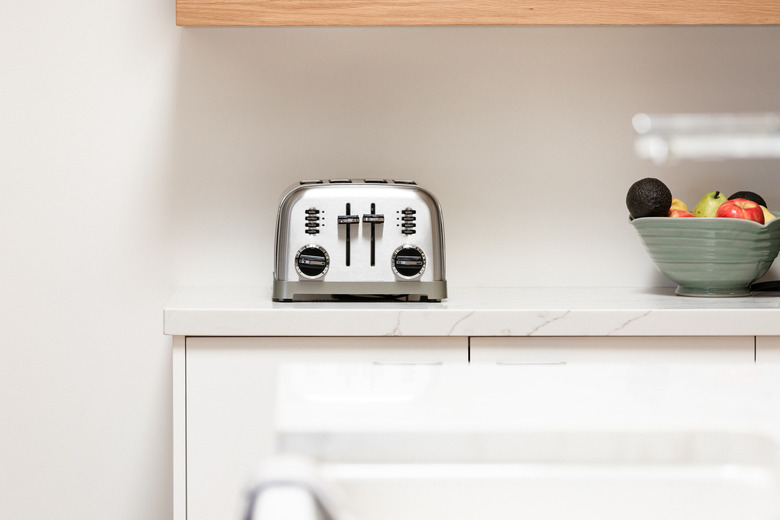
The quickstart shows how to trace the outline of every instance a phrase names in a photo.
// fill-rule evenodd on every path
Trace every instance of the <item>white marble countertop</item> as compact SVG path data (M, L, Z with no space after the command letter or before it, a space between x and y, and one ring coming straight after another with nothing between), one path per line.
M439 303L389 302L337 302L279 303L271 301L271 288L181 288L164 308L164 333L168 335L201 336L673 336L763 336L780 335L780 293L772 292L737 298L696 298L676 296L671 288L450 288L448 300Z

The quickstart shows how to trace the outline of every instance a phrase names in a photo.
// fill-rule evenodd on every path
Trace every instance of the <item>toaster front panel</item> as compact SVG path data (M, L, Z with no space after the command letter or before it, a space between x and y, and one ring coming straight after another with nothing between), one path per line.
M443 246L441 232L440 210L436 201L427 191L415 185L379 185L350 183L301 186L291 191L280 206L277 234L277 280L299 281L303 280L392 282L399 281L431 281L443 279Z

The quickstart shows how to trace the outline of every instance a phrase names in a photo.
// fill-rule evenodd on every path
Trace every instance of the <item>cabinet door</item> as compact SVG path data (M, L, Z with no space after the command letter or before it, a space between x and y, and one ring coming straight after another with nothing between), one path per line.
M780 364L780 336L758 336L756 339L756 364L767 364L771 363L776 364Z
M400 338L396 337L344 338L285 337L281 338L186 338L186 455L187 520L241 519L245 486L259 461L273 451L274 441L271 429L277 370L280 363L311 362L445 363L467 363L467 338Z
M472 337L470 344L470 359L472 363L518 364L527 363L568 363L572 364L593 363L711 363L754 364L754 336L736 336L731 337Z

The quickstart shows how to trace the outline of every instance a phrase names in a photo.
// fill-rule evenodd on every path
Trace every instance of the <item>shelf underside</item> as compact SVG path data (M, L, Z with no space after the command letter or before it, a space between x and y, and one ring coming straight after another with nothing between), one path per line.
M537 0L334 0L177 0L177 24L183 26L292 26L461 25L740 25L748 24L767 25L780 24L780 3L763 0L702 0L698 2L685 2L678 0Z

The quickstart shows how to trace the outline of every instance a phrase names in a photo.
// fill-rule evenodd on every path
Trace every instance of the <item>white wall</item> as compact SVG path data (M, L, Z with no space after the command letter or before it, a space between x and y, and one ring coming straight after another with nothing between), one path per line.
M439 196L445 215L449 282L458 285L598 285L635 286L667 284L655 271L627 219L624 195L632 182L647 175L661 177L677 196L693 205L707 191L753 189L780 208L778 161L688 163L661 168L635 157L630 117L638 111L748 111L780 109L780 28L617 28L494 27L488 28L359 28L187 29L181 32L173 154L174 225L181 242L177 251L192 260L179 262L176 274L190 283L270 284L273 223L278 198L288 184L300 178L357 176L415 178Z
M647 175L661 177L679 197L693 203L706 191L754 189L780 210L778 161L700 163L658 168L633 156L630 116L639 111L747 111L780 109L780 28L374 28L182 29L174 26L173 3L148 0L4 3L0 8L0 228L2 283L0 287L0 518L167 519L171 511L170 346L162 332L161 309L177 285L270 285L273 223L278 198L286 185L304 177L355 176L414 178L438 195L445 211L449 280L452 285L593 285L642 286L668 283L655 273L626 219L624 195L631 182Z

